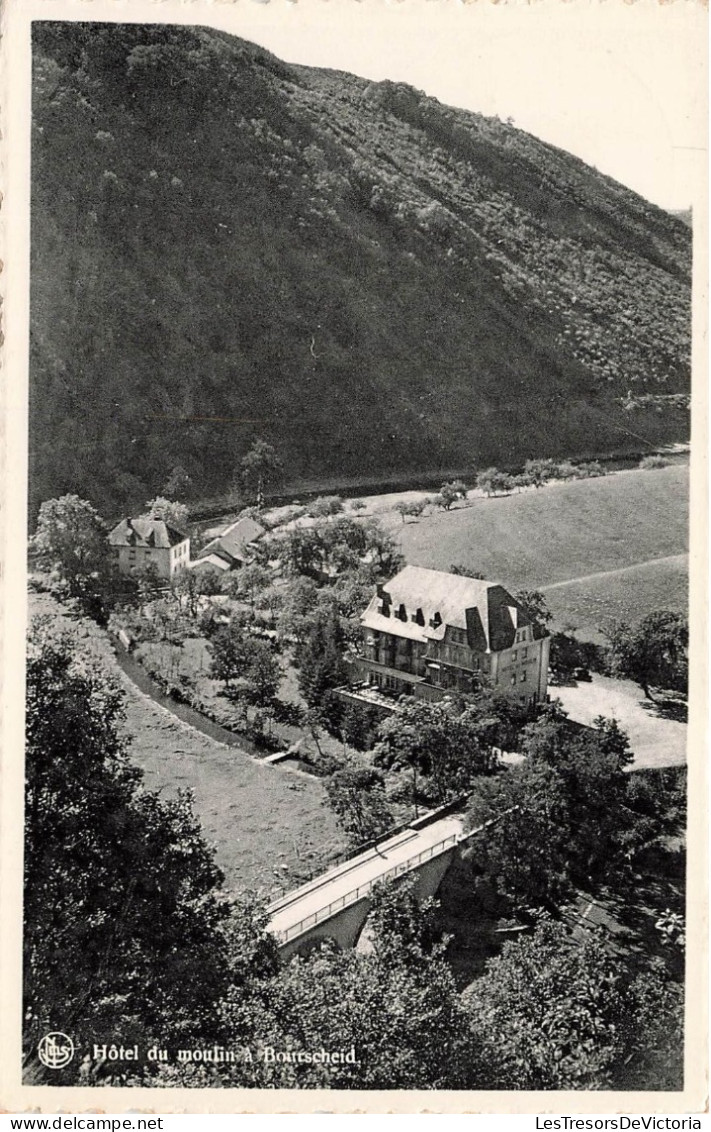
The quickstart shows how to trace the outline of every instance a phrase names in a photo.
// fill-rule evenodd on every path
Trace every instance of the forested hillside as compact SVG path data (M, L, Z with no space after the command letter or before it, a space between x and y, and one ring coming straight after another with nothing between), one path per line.
M31 504L73 490L111 513L153 496L175 463L188 469L198 494L224 491L255 436L264 437L280 451L288 484L308 478L436 471L440 468L512 465L534 455L591 454L686 437L689 423L682 396L689 388L691 232L687 226L574 158L500 121L449 108L407 86L284 64L260 48L218 32L177 27L39 22L34 24L31 407Z

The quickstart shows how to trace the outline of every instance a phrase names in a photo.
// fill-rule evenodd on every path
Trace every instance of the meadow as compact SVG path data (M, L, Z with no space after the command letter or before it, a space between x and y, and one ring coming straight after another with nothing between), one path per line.
M265 765L238 748L228 747L185 724L138 689L120 669L107 634L87 618L73 616L48 594L30 593L29 614L48 617L58 629L68 630L77 636L80 653L89 652L120 684L126 692L126 733L130 736L130 760L142 770L146 787L169 797L180 789L192 791L194 810L200 821L205 838L215 849L217 862L225 875L225 888L235 892L253 888L270 900L324 869L345 844L320 779L286 767Z

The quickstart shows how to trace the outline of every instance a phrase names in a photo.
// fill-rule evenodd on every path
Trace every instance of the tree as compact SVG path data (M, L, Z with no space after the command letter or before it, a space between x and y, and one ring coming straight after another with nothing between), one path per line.
M283 471L283 464L274 447L267 442L260 438L255 440L247 454L241 460L242 477L246 487L253 493L258 508L263 505L265 488L277 482Z
M230 592L235 595L240 595L246 597L253 610L258 594L268 586L272 580L272 571L257 563L246 563L230 576Z
M334 689L348 682L348 674L343 658L345 646L343 633L336 608L332 605L314 616L303 638L296 647L294 658L298 671L299 687L308 707L321 709L324 705L324 697Z
M277 618L277 630L282 637L298 638L304 634L308 625L308 620L318 601L319 589L313 580L304 576L297 576L287 582L283 590Z
M524 471L530 482L537 488L539 488L550 479L555 478L556 472L556 466L552 459L530 459L525 462Z
M164 484L162 490L162 495L171 500L184 500L189 494L193 486L193 482L190 476L181 464L174 466Z
M354 764L336 771L326 779L325 786L331 807L338 817L352 844L357 846L380 836L393 825L393 816L386 799L383 774L371 767Z
M404 524L407 516L411 516L417 518L421 515L425 508L425 502L422 500L411 500L409 501L402 501L397 503L394 508L401 516Z
M568 629L561 632L552 632L550 640L550 672L557 682L561 683L574 678L576 670L581 669L597 671L605 671L605 660L602 646L586 641L581 641L576 638L573 630Z
M376 578L379 579L392 577L405 565L405 560L394 537L384 530L376 518L370 517L359 524L365 534L366 544L366 554L372 563Z
M477 487L485 492L488 496L502 492L506 492L511 490L513 485L511 477L507 473L500 471L494 467L490 467L477 474Z
M149 519L159 519L176 528L180 531L186 530L188 525L189 513L188 507L183 503L169 498L158 496L146 504L146 511L142 517Z
M246 683L244 695L248 703L264 708L272 707L281 679L281 669L271 646L262 640L250 640L249 645L249 661L247 669L243 676Z
M573 937L564 925L543 917L531 936L505 943L501 956L489 961L484 976L474 981L464 994L464 1004L469 1013L473 1031L480 1037L483 1078L478 1087L530 1090L597 1089L616 1087L681 1088L682 990L666 980L656 965L637 975L619 959L612 956L599 936L591 933L581 941ZM660 1080L658 1064L666 1066Z
M671 611L661 610L648 614L635 629L624 622L616 622L608 633L611 649L611 666L614 673L632 679L642 687L645 697L654 701L651 688L686 692L688 679L688 621L682 614Z
M516 601L524 610L533 623L538 626L544 627L551 622L553 616L548 607L544 594L536 590L520 590L514 596Z
M376 710L354 702L349 702L345 708L343 716L342 729L342 736L345 743L356 750L361 751L369 750L375 743L378 719Z
M279 561L283 570L293 576L299 575L319 581L325 558L325 550L319 527L311 528L296 528L273 540L270 545L271 551Z
M243 623L232 623L221 627L213 634L209 644L211 659L210 673L213 678L224 681L228 698L241 700L246 709L247 704L266 707L271 705L278 689L281 677L281 669L271 646L264 641L250 637L245 631Z
M460 480L457 480L443 483L440 489L439 497L442 501L441 504L445 510L449 510L455 502L466 497L467 490L465 484Z
M36 624L30 637L27 667L25 862L25 1039L30 1051L44 1033L57 1029L70 1033L79 1047L104 1042L200 1041L218 1027L217 1000L226 991L229 958L224 931L230 909L220 892L222 877L204 840L185 793L166 801L142 787L142 773L130 763L124 731L124 694L93 656L80 657L75 639ZM52 1084L70 1082L71 1066L64 1075L53 1073Z
M510 768L493 778L481 779L474 784L467 820L469 828L477 829L488 822L492 823L477 840L477 868L480 874L492 882L499 893L508 898L517 909L530 910L541 906L552 907L571 890L569 858L570 817L565 789L556 770L544 764L526 762Z
M108 531L104 522L91 504L75 495L68 495L41 503L36 531L31 541L31 547L43 568L56 571L67 587L71 596L81 597L95 590L99 579L106 574L110 550L107 540Z
M460 564L451 564L449 568L449 572L454 575L467 577L479 580L485 580L485 575L480 572L471 570L468 566Z
M498 759L487 739L479 729L476 713L462 714L451 701L433 704L413 699L402 700L401 710L385 719L378 728L379 740L373 752L373 763L388 770L399 770L408 767L428 781L438 800L450 798L469 788L473 779L492 770Z
M229 690L235 681L242 677L249 664L249 646L244 624L239 620L232 619L230 624L220 626L213 635L209 645L211 660L210 674L213 679L222 680Z
M431 906L418 907L407 884L394 890L389 885L374 894L369 929L369 953L338 950L328 941L305 957L295 957L272 979L263 980L246 1002L243 994L230 993L225 1008L225 1024L252 1048L294 1051L290 1062L266 1062L260 1059L220 1070L224 1084L282 1088L433 1089L474 1087L479 1077L478 1039L461 1005L452 973L443 956L443 945L432 942ZM304 1055L320 1049L354 1051L354 1060L329 1064Z
M522 728L519 748L526 761L489 781L476 781L468 819L472 828L496 818L483 843L479 861L483 873L519 907L532 907L540 903L550 907L566 895L573 885L595 885L610 877L619 878L628 875L631 856L650 834L650 819L635 807L630 775L625 772L632 760L628 738L613 719L596 718L594 728L580 732L573 730L555 704L544 711L538 721Z

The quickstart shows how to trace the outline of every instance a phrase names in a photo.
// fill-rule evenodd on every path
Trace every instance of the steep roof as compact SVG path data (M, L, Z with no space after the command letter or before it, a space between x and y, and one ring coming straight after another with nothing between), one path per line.
M160 519L146 518L133 519L128 518L121 521L109 534L109 544L114 547L129 546L168 548L173 547L185 541L189 537L184 532Z
M247 516L239 519L225 530L219 538L214 539L204 547L200 557L216 553L227 555L232 559L239 561L243 560L247 547L262 536L266 529L253 519Z
M201 570L211 568L216 570L223 571L230 569L230 563L224 558L216 554L207 554L189 563L188 568L192 570L199 569Z
M443 639L448 625L466 631L470 647L478 651L500 651L514 643L516 629L531 624L531 619L505 588L497 583L408 565L386 584L380 587L361 619L364 627L424 642Z

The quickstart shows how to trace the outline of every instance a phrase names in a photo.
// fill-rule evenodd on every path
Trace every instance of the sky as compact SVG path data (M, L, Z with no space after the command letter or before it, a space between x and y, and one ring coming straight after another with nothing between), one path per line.
M239 0L235 3L183 5L180 19L215 25L264 46L286 61L349 71L374 80L389 79L407 82L448 104L514 120L514 124L578 156L660 206L679 210L704 199L706 92L707 13L698 0L635 0L634 4L618 0L535 0L534 4L449 0L274 0L270 3ZM152 7L165 20L167 3Z

